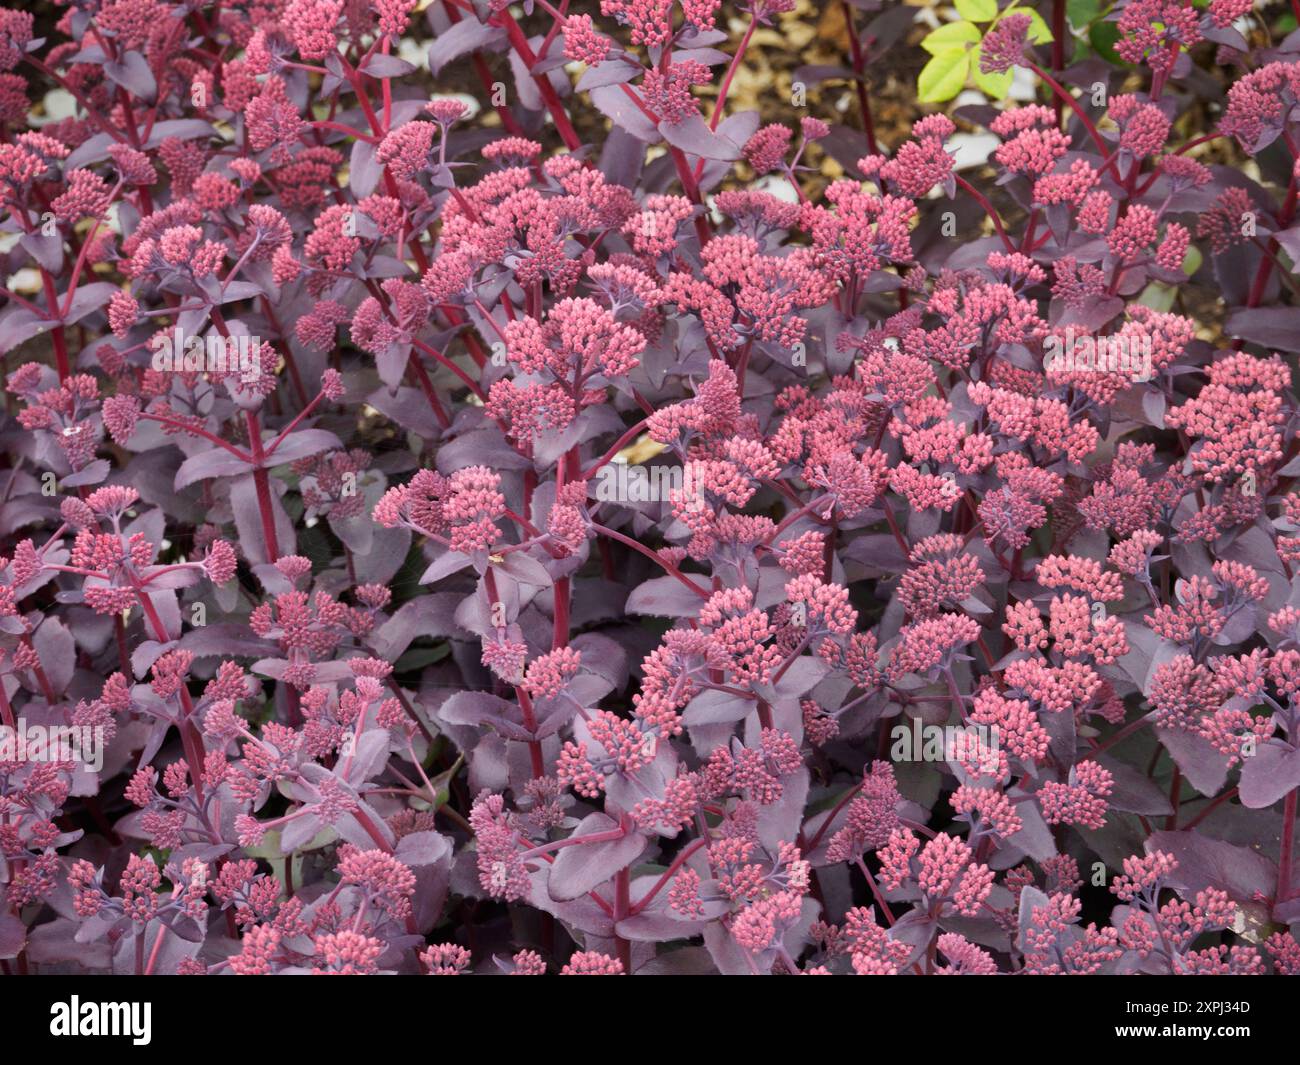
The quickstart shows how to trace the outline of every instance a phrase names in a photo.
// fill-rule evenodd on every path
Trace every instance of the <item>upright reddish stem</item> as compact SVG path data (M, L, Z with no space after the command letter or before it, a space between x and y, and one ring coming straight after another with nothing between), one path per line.
M1176 830L1178 816L1181 800L1181 770L1175 765L1171 782L1170 797L1171 812L1166 821L1166 830L1171 831Z
M1107 145L1098 132L1091 118L1075 97L1064 88L1049 74L1036 64L1030 63L1029 67L1049 85L1059 101L1067 104L1073 109L1096 146L1104 158L1109 152Z
M854 9L848 0L842 0L843 13L846 21L856 92L869 152L873 155L879 153L875 136L874 125L865 79L865 60L855 23Z
M262 464L266 457L262 444L260 424L256 410L245 410L245 419L249 437L250 457L254 465L253 476L264 540L268 561L275 562L280 558L280 552L275 528L274 513L268 473ZM231 338L228 328L219 309L215 306L210 309L209 315L218 333L226 339Z
M16 723L11 704L5 691L2 684L0 684L0 722L11 729L16 727Z
M521 58L534 81L561 138L570 152L580 147L581 141L547 75L537 75L532 72L537 60L517 22L509 10L504 10L500 16L512 48Z
M757 19L751 18L750 22L724 77L710 123L710 129L716 131L724 112L724 106L733 80L755 31L757 24ZM697 168L697 173L703 168L703 159Z
M71 366L63 324L56 324L51 333L56 359L56 366L60 381L64 381L70 376ZM51 320L57 320L60 315L60 310L53 280L50 274L42 266L40 270Z
M985 196L981 193L964 178L959 175L954 175L957 185L966 191L979 203L993 223L996 231L1008 252L1015 253L1017 249L1006 232L999 214Z
M1250 308L1257 307L1262 300L1274 266L1274 255L1280 246L1275 238L1270 238L1247 297L1246 306ZM1293 175L1289 182L1286 196L1278 220L1280 230L1288 228L1296 213L1298 188L1296 179ZM1234 342L1234 349L1240 350L1244 345L1244 340L1238 340Z
M250 440L250 448L255 466L253 476L264 540L268 561L275 562L281 557L275 525L274 512L268 471L262 464L265 458L261 438L261 430L256 411L244 411Z
M1297 799L1300 789L1293 789L1287 794L1284 804L1283 821L1277 890L1276 894L1275 905L1287 901L1291 894L1291 881L1294 858L1294 839L1297 810Z
M1053 36L1051 61L1053 72L1059 75L1064 66L1064 44L1066 21L1066 0L1053 0L1052 21L1051 29ZM1058 126L1063 115L1063 102L1059 97L1055 97L1054 102Z
M39 659L39 656L35 650L30 635L24 635L20 640L30 653L33 661L31 668L43 695L49 705L53 706L57 704L57 697Z
M553 589L554 605L552 651L568 646L569 638L571 598L571 578L566 576L555 580ZM579 450L575 445L566 455L563 462L560 488L565 483L582 478Z
M616 874L614 917L615 925L630 915L630 871L625 867ZM631 975L631 945L630 941L616 934L615 939L617 954L625 974Z
M197 803L202 809L203 801L203 775L205 763L205 752L202 737L194 721L194 705L186 685L182 683L179 690L182 709L182 719L177 726L180 734L186 763L189 769ZM158 641L167 644L171 638L149 595L137 587L137 596L148 623Z
M527 690L522 685L516 685L515 690L519 704L524 728L531 733L535 733L537 726L537 719ZM528 745L531 768L535 778L545 776L545 766L540 742L536 740L528 740ZM493 610L493 604L499 601L494 570L489 565L484 576L484 587L489 599L489 610Z
M537 726L537 720L528 691L521 686L516 689L524 726L530 733L535 733ZM528 743L531 768L535 778L545 777L545 767L540 742L531 739Z

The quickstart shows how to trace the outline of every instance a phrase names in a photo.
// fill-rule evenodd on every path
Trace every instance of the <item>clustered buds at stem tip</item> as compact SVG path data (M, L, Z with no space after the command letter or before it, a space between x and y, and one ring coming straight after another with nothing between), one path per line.
M1300 413L1293 377L1300 73L1276 10L1244 0L1120 0L1095 36L1062 3L964 6L921 44L988 95L1015 75L1032 99L926 114L910 99L901 130L872 115L879 55L921 40L890 10L860 27L846 4L848 111L831 78L745 110L754 56L807 16L790 0L602 0L598 10L450 0L421 20L414 0L180 5L118 0L52 15L0 9L0 200L10 277L0 308L9 455L0 543L0 926L21 931L4 973L68 963L60 943L143 974L628 975L661 972L856 974L1300 974L1294 934L1300 625L1293 586L1300 555ZM518 949L491 957L478 944L521 935ZM1230 841L1275 838L1276 853Z

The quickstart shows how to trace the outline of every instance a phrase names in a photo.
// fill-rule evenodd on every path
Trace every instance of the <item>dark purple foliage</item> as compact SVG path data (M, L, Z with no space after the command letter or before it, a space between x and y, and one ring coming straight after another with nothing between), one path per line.
M1298 973L1295 831L1300 773L1300 461L1296 399L1300 40L1281 4L1133 0L1075 27L1063 1L961 7L985 19L981 77L1028 70L1040 102L960 105L919 119L903 139L872 125L872 62L920 40L906 5L850 3L848 65L800 71L852 94L849 125L764 123L728 98L752 41L800 19L793 0L602 0L598 10L478 0L157 4L156 0L89 0L69 6L43 37L27 12L0 9L0 180L7 284L0 313L7 390L0 596L0 961L7 972L236 973Z

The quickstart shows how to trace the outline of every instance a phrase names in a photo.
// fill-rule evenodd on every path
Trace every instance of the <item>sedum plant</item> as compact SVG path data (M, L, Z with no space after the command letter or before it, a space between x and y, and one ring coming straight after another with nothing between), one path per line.
M162 5L150 0L77 0L39 28L30 11L0 9L0 175L5 469L0 539L0 969L155 974L1293 974L1300 970L1295 836L1300 766L1300 451L1295 394L1299 46L1277 4L1136 0L1068 19L1067 4L961 0L957 21L926 37L903 5L849 4L847 65L805 74L851 94L848 120L769 121L735 103L745 56L799 16L792 0L602 0L598 6L546 0L270 0ZM921 99L944 100L971 78L996 100L1017 66L1034 74L1036 100L919 114L906 132L879 125L873 66L886 49L926 50ZM1081 42L1101 20L1113 27L1117 66ZM956 163L962 133L992 143L986 159Z

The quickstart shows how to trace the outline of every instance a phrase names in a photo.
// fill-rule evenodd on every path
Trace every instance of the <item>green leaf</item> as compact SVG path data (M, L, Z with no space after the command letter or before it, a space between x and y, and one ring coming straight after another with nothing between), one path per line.
M1076 29L1080 29L1089 25L1101 14L1101 0L1067 0L1067 18L1070 24Z
M460 754L451 768L430 779L437 807L444 806L449 799L449 785L461 768L464 762L464 755Z
M965 84L969 68L969 52L964 48L943 52L930 59L922 70L918 79L918 99L924 103L934 103L946 101L956 96Z
M986 74L981 71L979 66L980 48L976 48L971 54L970 67L971 74L975 85L989 97L998 100L1004 99L1008 95L1014 76L1013 70L1008 70L1004 73Z
M930 33L921 42L921 46L932 55L937 55L943 52L950 51L967 44L977 44L981 39L980 31L972 22L960 21L941 26Z
M1144 288L1137 301L1141 305L1149 307L1159 312L1166 313L1172 308L1176 295L1176 290L1172 287L1156 282L1151 282Z
M1051 30L1038 12L1031 9L1025 9L1025 13L1029 14L1031 21L1028 33L1028 38L1031 43L1038 45L1049 43L1054 40Z
M1089 31L1089 42L1094 51L1102 58L1113 65L1120 66L1128 65L1119 56L1115 50L1115 43L1119 40L1120 32L1117 24L1112 22L1099 22L1091 27Z
M975 22L985 22L993 20L998 14L997 0L955 0L955 6L959 14L965 19Z
M1191 245L1186 252L1182 268L1184 273L1189 277L1195 274L1200 268L1203 263L1203 255L1195 245Z
M395 672L401 673L413 671L424 668L445 658L450 654L450 648L447 643L443 642L431 647L418 647L407 650L399 659L395 666Z

